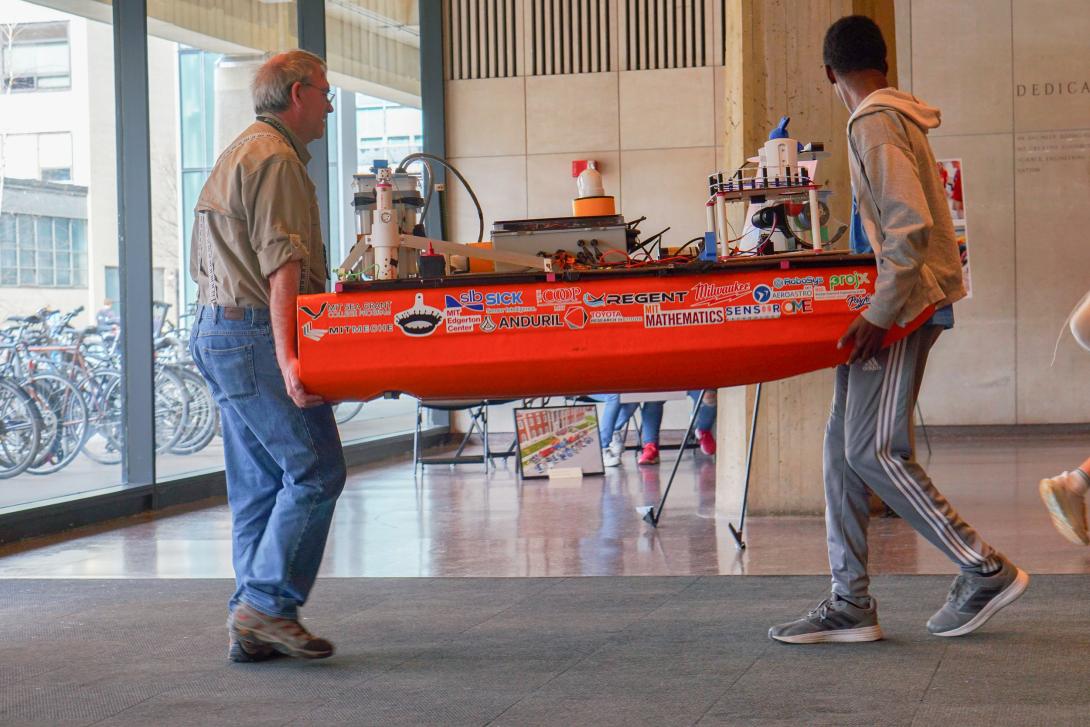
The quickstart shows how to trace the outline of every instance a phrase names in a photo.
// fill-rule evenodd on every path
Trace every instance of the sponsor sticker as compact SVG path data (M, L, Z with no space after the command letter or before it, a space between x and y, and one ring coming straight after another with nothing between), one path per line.
M522 298L523 291L496 291L484 293L471 288L455 296L447 295L445 304L446 308L462 307L479 312L483 312L486 306L520 306L524 305Z
M327 310L329 306L328 302L323 302L316 312L309 307L304 305L300 305L300 309L314 321L321 317Z
M810 286L811 288L815 286L824 286L825 280L823 276L791 276L787 277L776 277L773 281L773 287L778 290L787 287Z
M590 324L636 323L644 320L639 316L625 316L620 310L596 310L590 312Z
M308 339L316 342L321 340L328 333L328 329L322 329L314 327L312 320L303 324L303 336Z
M573 330L579 330L585 328L588 322L589 317L586 311L581 305L577 307L571 307L567 309L564 315L564 320L568 327Z
M704 305L720 305L731 302L751 292L753 285L749 283L737 281L732 281L724 284L718 284L703 282L697 283L691 290L693 304Z
M723 309L718 308L684 309L663 311L659 305L645 305L643 319L645 328L665 328L719 324L725 321Z
M385 333L392 332L393 328L393 323L385 324L347 324L334 326L330 327L328 331L330 335L355 335L375 333Z
M820 287L814 289L813 296L813 300L844 300L853 295L858 294L858 290L852 288L837 290L829 290Z
M563 307L579 303L581 299L581 289L578 287L550 287L536 290L536 302L538 306L548 306Z
M469 313L459 310L448 309L445 313L444 325L448 333L460 333L471 332L474 328L482 322L483 316L479 314Z
M392 313L390 301L369 302L330 303L326 312L329 318L351 318L388 316Z
M528 314L526 315L508 315L501 317L498 323L497 328L501 330L506 329L526 329L560 327L564 326L560 314Z
M648 292L617 294L605 294L598 296L588 293L584 294L583 299L584 304L590 307L603 307L609 305L630 305L637 304L644 305L666 303L683 303L691 291L652 291Z
M760 304L768 303L772 298L773 291L771 287L764 284L762 284L755 287L752 294L754 301Z
M813 313L813 301L808 299L795 299L791 300L785 300L778 304L780 310L783 315L789 315L808 314Z
M829 276L828 290L835 290L839 288L858 288L865 284L870 282L869 277L869 272L856 271L849 273Z
M394 324L406 335L414 337L423 337L431 335L444 319L444 311L427 305L423 302L423 294L417 292L413 307L397 313L394 317Z
M871 296L867 294L855 294L847 296L846 301L849 309L853 311L861 310L869 306L871 301Z
M775 319L780 317L780 304L748 304L746 305L725 306L724 311L724 316L726 321L739 321L754 320Z

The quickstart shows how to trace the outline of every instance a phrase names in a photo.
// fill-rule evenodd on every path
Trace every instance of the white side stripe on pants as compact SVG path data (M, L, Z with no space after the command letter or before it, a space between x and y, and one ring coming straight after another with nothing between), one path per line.
M910 475L903 461L891 454L893 431L896 422L897 406L900 396L907 339L902 339L891 347L882 384L877 422L876 455L884 470L891 481L934 531L949 547L962 565L969 566L978 566L985 563L985 557L973 550L961 537L951 525L943 513L936 508L931 498L921 490L914 478Z

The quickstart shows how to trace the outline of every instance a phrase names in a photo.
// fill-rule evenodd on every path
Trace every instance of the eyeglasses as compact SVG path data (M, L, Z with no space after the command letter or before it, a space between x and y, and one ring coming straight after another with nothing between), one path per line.
M328 103L332 104L335 98L336 91L330 87L322 88L316 85L306 81L300 81L301 85L309 86L322 92L326 97Z

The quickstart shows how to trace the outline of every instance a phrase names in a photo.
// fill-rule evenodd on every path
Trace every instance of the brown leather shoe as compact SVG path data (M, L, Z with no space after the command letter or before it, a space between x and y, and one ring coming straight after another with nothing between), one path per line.
M245 604L238 604L228 619L228 628L232 636L237 640L249 644L259 642L269 646L286 655L308 659L326 658L334 654L334 647L328 640L316 637L312 634L297 620L267 615Z

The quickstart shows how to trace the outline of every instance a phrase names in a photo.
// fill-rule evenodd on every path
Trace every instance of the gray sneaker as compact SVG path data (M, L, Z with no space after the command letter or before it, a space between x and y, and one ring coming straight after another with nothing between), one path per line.
M927 621L927 629L932 635L949 637L966 635L976 630L998 611L1013 602L1023 594L1029 583L1029 575L1003 558L1003 566L999 572L991 576L959 575L954 579L945 604Z
M834 594L820 603L804 617L794 621L774 626L769 631L769 638L786 643L807 644L833 642L865 642L883 639L883 635L877 619L877 601L872 596L869 608L862 609Z

